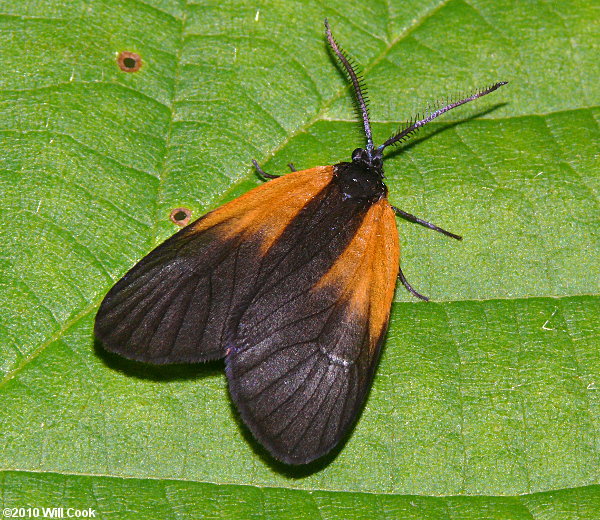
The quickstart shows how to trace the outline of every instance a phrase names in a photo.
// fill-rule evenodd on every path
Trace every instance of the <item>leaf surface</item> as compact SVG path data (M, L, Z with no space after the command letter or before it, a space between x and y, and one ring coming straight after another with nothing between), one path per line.
M279 518L301 509L307 517L424 518L596 518L600 508L599 289L599 205L600 29L594 3L584 0L552 2L445 1L405 2L275 2L259 6L242 1L221 2L44 0L0 3L0 273L1 467L4 505L96 507L107 518L135 517L135 510L151 518L209 516ZM435 301L420 303L398 287L388 339L365 411L345 445L321 465L295 470L273 463L240 423L231 405L221 364L160 368L141 366L104 354L92 337L93 317L104 294L134 263L177 229L168 219L171 209L187 206L196 217L258 184L251 158L273 173L283 173L291 161L300 169L347 160L352 150L363 144L346 82L325 48L322 21L327 15L337 39L362 67L369 89L375 139L379 143L428 104L504 79L510 85L433 123L386 159L386 178L392 204L466 237L461 243L401 221L402 266L412 285ZM144 66L135 74L119 70L115 55L126 50L141 54Z

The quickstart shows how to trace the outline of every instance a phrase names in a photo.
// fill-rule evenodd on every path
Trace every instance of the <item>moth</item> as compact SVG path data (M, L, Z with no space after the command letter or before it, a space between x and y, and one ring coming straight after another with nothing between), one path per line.
M497 90L503 81L435 110L421 120L417 118L378 147L374 147L363 82L347 56L334 39L326 19L326 40L352 85L364 129L367 146L354 150L349 161L275 176L263 172L254 160L254 165L267 182L196 220L150 252L114 285L102 302L95 320L95 334L107 350L137 361L154 364L193 363L224 358L231 397L247 427L272 456L287 464L305 464L323 456L336 446L352 426L368 394L386 332L397 278L416 298L427 299L410 286L400 268L396 215L457 239L461 237L390 205L384 181L383 152L445 112Z

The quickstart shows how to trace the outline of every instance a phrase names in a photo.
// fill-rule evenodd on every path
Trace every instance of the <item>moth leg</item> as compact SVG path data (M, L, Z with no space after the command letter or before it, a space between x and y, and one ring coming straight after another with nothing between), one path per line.
M265 178L272 179L280 177L279 175L275 175L267 173L259 166L258 162L254 159L252 159L252 162L257 172L261 177Z
M433 224L421 219L394 206L392 208L397 215L411 222L420 224L428 228L439 232L454 239L458 240L462 240L462 236L452 233L441 228ZM410 288L411 292L413 292Z
M429 301L429 298L421 294L414 289L408 282L402 271L402 270L399 266L399 270L398 277L407 290L410 292L415 296L425 301Z
M296 172L297 170L294 165L293 163L288 163L288 167L290 168L291 172Z

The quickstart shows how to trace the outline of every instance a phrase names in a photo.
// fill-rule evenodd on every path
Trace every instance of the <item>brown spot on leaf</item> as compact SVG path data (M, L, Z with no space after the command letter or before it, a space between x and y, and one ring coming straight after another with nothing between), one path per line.
M186 226L189 222L191 218L191 210L184 208L176 208L171 211L170 216L170 220L175 224L182 227Z
M136 72L140 69L142 65L142 61L141 57L137 54L133 52L127 51L123 51L118 54L117 58L117 62L119 67L122 71L129 72Z

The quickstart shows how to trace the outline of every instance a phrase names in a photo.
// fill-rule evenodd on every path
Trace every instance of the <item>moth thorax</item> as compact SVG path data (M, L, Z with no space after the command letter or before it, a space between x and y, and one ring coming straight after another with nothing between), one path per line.
M334 177L333 182L337 183L345 200L349 199L362 202L373 203L379 200L387 195L387 188L382 180L383 171L379 168L370 167L360 161L347 162L339 163L334 166Z

